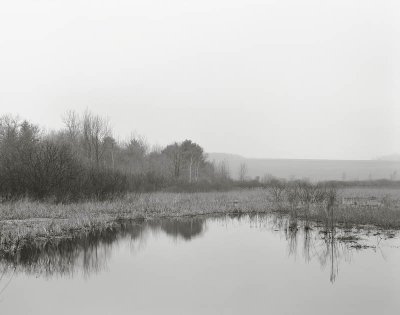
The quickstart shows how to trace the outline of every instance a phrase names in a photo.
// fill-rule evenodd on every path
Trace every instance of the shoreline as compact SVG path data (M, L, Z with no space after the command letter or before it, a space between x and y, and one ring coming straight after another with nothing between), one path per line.
M102 202L87 202L71 204L56 204L36 202L24 200L0 204L0 252L7 253L16 252L21 245L27 240L40 240L49 241L60 238L69 238L89 231L106 229L115 226L119 221L130 220L144 221L153 219L172 218L181 218L206 215L263 214L289 215L288 205L278 207L271 202L267 191L262 189L251 189L225 192L189 193L172 193L160 192L137 195L133 194L128 195L124 198ZM400 230L400 210L396 207L392 208L374 207L349 207L338 204L335 210L335 226L345 227L368 228L380 230ZM321 210L321 205L312 205L310 213L305 213L304 209L299 209L296 213L296 219L307 220L316 224L323 224L325 219ZM344 195L349 192L341 192L340 196Z

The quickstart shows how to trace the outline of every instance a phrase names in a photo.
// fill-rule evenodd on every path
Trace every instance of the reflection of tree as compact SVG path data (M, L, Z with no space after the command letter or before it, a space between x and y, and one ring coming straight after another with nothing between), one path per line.
M335 228L327 231L322 231L318 229L312 230L308 228L304 228L300 230L289 228L286 234L289 246L289 254L292 255L297 252L297 238L300 237L303 241L302 253L304 258L307 263L311 262L313 258L317 259L322 267L329 267L330 271L330 281L333 283L336 279L339 271L339 267L342 257L346 259L350 258L350 248L344 243L339 241L336 236Z
M303 252L304 258L307 263L311 262L312 256L310 248L312 243L310 229L306 229L304 232L303 247Z
M93 230L75 235L68 238L55 239L51 241L45 241L30 239L25 240L19 247L18 251L11 253L0 252L0 283L6 274L10 274L10 270L14 270L18 273L23 273L39 275L50 277L57 275L64 276L71 276L78 272L82 272L84 276L89 276L102 270L107 267L107 262L111 255L111 249L123 239L131 239L131 244L143 242L149 231L163 231L168 235L175 238L179 237L185 240L190 240L195 236L201 235L204 230L204 219L165 219L146 222L129 221L116 223L111 227L99 230Z
M349 245L341 241L337 236L337 232L335 228L328 227L328 229L315 227L311 229L306 222L299 222L298 228L291 225L290 217L279 215L253 215L248 216L251 226L260 226L262 225L268 229L282 234L286 240L288 245L288 252L290 256L297 256L300 244L303 258L308 263L317 260L322 268L330 268L330 280L332 283L336 280L339 270L340 263L343 259L350 260L351 249Z
M325 242L325 246L326 246L324 254L320 256L322 260L324 265L329 264L330 268L330 280L332 283L335 281L339 271L339 262L341 258L343 249L346 249L340 247L338 242L335 237L335 232L334 230L330 232L326 235Z
M164 233L175 240L180 239L188 241L203 234L205 230L205 219L197 217L191 218L161 219L142 222L134 221L123 221L115 223L112 227L100 230L93 230L75 235L69 238L57 239L47 242L36 240L25 240L17 252L9 253L0 252L0 291L7 282L13 272L40 275L48 277L59 276L71 276L80 272L86 277L105 269L112 252L112 248L122 240L129 240L132 249L138 249L136 245L144 244L149 233ZM295 256L301 253L304 259L308 263L316 261L324 268L330 268L330 282L335 281L339 271L339 266L342 259L349 259L351 251L348 245L340 241L335 230L315 227L309 229L301 221L296 229L290 225L290 221L287 216L253 214L245 215L239 213L226 217L214 217L213 220L217 220L226 224L236 222L243 224L250 224L250 227L260 229L265 228L281 234L287 241L289 256Z
M290 255L296 256L297 254L297 247L298 233L298 229L296 228L292 228L292 226L291 224L287 230L286 229L286 234L288 242L289 254Z
M165 232L166 234L177 238L181 237L185 240L190 240L197 236L201 235L204 231L204 219L193 218L188 220L165 220L160 222L160 226L161 230Z
M11 282L14 276L15 272L15 267L12 271L8 266L3 266L1 271L0 274L0 298ZM8 280L7 278L8 275Z
M77 270L82 271L84 275L88 275L94 272L97 272L103 269L110 252L111 244L117 240L117 233L116 229L106 229L99 231L92 231L69 238L57 239L46 242L39 240L25 240L16 253L8 253L2 257L2 264L10 266L14 266L17 272L24 272L30 274L39 274L47 276L60 275L73 275Z

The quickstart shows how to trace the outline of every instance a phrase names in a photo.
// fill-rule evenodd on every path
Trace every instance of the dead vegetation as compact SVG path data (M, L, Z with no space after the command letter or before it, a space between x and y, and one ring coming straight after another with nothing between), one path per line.
M397 206L398 202L398 196L391 194L391 203L378 207L349 207L341 204L341 198L349 192L322 185L315 185L304 182L293 182L289 184L280 182L277 186L269 189L254 189L225 192L191 193L170 193L166 192L131 194L123 198L106 201L95 201L66 204L57 204L32 201L25 199L13 202L5 202L0 204L0 247L11 250L21 241L27 238L43 238L66 237L72 232L106 228L118 220L133 219L142 220L154 218L218 214L243 213L278 213L290 216L290 229L298 229L298 220L304 220L306 229L310 228L312 222L318 222L330 229L337 225L348 227L370 225L388 229L400 229L400 210Z

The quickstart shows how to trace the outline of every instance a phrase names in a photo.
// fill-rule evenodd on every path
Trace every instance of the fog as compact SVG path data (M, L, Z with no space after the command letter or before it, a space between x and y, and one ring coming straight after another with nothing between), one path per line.
M367 159L400 151L400 96L400 24L399 20L400 4L395 1L294 1L235 1L229 0L173 1L26 1L0 3L0 113L15 113L50 129L62 126L61 116L68 108L82 111L87 108L110 118L116 137L122 138L135 131L146 136L149 142L163 145L188 138L199 143L209 152L230 152L250 157L281 158Z

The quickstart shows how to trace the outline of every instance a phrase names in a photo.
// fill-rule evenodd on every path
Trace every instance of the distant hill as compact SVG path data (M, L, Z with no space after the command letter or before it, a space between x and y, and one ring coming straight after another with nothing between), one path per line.
M377 158L377 160L388 161L400 161L400 154L391 154L393 155L388 155L382 156Z
M247 158L239 155L220 153L208 153L208 160L218 162L225 161L229 167L232 177L237 179L239 170L240 163L246 163L248 170L248 176L251 178L258 176L262 177L267 174L277 177L286 179L295 178L299 179L306 178L313 181L330 180L357 180L380 179L400 179L400 160L384 160L380 159L374 160L328 160L306 159L263 159Z

